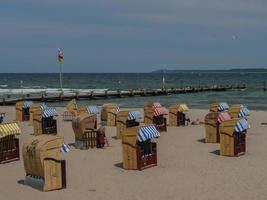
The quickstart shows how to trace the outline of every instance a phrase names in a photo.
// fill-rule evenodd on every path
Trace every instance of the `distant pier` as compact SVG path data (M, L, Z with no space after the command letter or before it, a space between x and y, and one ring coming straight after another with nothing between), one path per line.
M24 100L29 100L37 102L57 102L68 101L74 98L76 99L91 100L110 98L118 98L138 96L158 96L174 94L194 93L205 92L220 92L234 90L243 90L247 88L246 85L240 85L236 86L230 85L224 86L200 87L188 87L180 88L158 89L140 89L118 90L106 90L102 92L96 92L92 91L89 93L75 91L71 92L66 92L50 93L30 94L16 95L16 97L12 97L12 95L7 95L7 97L2 97L0 100L0 105L14 105L16 102Z

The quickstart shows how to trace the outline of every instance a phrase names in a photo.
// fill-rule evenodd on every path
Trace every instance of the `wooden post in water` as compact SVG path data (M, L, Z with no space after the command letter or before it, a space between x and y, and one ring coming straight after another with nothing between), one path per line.
M264 88L263 88L265 92L266 90L266 81L264 81Z

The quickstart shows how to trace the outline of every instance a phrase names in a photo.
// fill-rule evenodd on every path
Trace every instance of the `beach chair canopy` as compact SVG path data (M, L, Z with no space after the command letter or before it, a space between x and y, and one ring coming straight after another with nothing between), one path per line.
M231 116L226 112L221 112L223 113L219 113L217 119L218 122L221 123L224 121L232 119L231 118Z
M178 111L181 112L185 112L189 110L188 106L185 104L180 104L178 108Z
M31 101L24 101L22 107L22 108L26 108L24 109L29 108L32 106L33 102Z
M155 108L154 112L154 116L165 115L169 114L168 113L167 109L164 107L158 107L156 108Z
M239 117L243 117L248 116L250 115L250 111L245 107L243 107L240 109L239 116Z
M18 125L17 123L4 123L6 124L1 124L0 127L0 138L1 138L11 135L17 135L21 134L21 130Z
M156 129L155 125L147 125L149 126L141 127L139 130L137 138L139 142L145 142L145 141L153 138L157 138L160 137L160 132Z
M229 105L225 102L220 102L218 106L218 111L224 111L229 109Z
M127 119L129 120L133 120L140 119L141 118L141 114L140 111L135 110L133 111L129 111Z
M98 108L96 107L98 106L87 106L86 109L88 113L93 114L99 114L100 112Z
M41 110L44 110L49 107L44 103L41 103L40 106Z
M154 102L153 105L154 108L159 108L163 106L158 102Z
M250 128L250 126L247 120L245 119L239 119L236 124L235 129L236 132L239 133L244 131Z
M42 110L43 112L42 111L42 116L43 118L47 118L55 116L58 116L58 114L55 108L47 107L47 108Z

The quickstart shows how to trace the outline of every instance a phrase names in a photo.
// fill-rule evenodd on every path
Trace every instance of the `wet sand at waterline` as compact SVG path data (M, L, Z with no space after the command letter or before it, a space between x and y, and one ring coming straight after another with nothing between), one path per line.
M17 161L0 165L0 200L12 200L17 199L24 200L67 199L114 200L133 200L146 199L161 200L165 199L206 200L211 199L222 200L226 199L239 200L266 199L267 195L267 126L261 125L262 122L267 122L267 112L259 111L252 111L249 121L251 126L247 135L247 151L245 155L238 157L226 157L218 155L219 144L204 144L205 130L204 125L192 125L184 127L168 127L168 131L162 133L160 138L156 139L158 146L158 166L141 171L127 170L122 169L122 151L121 140L117 140L113 138L116 134L116 127L107 127L106 132L110 145L104 149L77 150L72 147L70 153L62 154L62 158L66 159L67 169L67 188L62 190L47 192L42 192L23 184L25 177L22 155L20 161ZM65 143L69 144L74 142L74 134L71 126L71 122L63 122L61 115L65 109L63 108L56 108L59 114L58 121L58 134L64 137ZM20 151L24 140L32 135L33 129L27 122L19 123L22 133L19 137L20 141ZM0 107L0 111L6 113L5 122L9 122L15 120L15 107ZM203 121L207 110L190 110L188 114L192 121L199 119Z

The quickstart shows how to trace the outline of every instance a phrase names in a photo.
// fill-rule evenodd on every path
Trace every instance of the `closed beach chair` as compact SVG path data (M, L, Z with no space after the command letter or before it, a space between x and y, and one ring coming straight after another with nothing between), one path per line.
M228 111L229 115L230 113L231 118L242 118L246 117L250 115L250 111L242 104L233 104L235 105L231 105Z
M186 124L186 113L189 109L187 105L185 104L174 104L169 107L169 126L185 126Z
M72 124L73 129L75 136L75 147L79 149L99 148L103 148L106 144L105 131L104 127L99 127L101 128L97 129L97 118L96 114L92 114L84 113L73 119Z
M107 121L108 113L109 110L117 110L115 109L119 108L117 104L111 103L106 103L108 104L103 104L101 110L101 121Z
M47 107L48 106L43 106L33 112L33 121L34 135L49 134L57 134L57 121L54 117L58 116L58 114L55 108Z
M0 163L4 163L14 161L19 160L20 157L19 152L19 139L15 136L18 135L22 132L21 131L17 123L2 123L4 124L0 124Z
M117 129L117 139L121 139L121 136L125 129L128 128L136 126L139 126L140 123L138 121L141 117L141 113L139 111L135 110L122 110L124 111L120 111L117 115L117 123L116 121Z
M29 110L30 114L30 117L29 121L30 125L33 125L33 118L35 111L39 111L40 109L44 109L48 107L46 104L42 103L33 103L30 108Z
M107 126L116 126L117 119L117 115L120 111L120 108L118 106L115 108L108 108L107 111Z
M60 150L63 143L62 137L50 135L40 135L29 138L24 142L22 150L23 154L24 166L26 174L25 181L26 184L41 190L46 191L56 190L61 189L66 187L66 164L65 160L60 160Z
M164 107L162 107L160 103L156 102L157 103L147 103L144 107L144 123L147 124L154 124L159 131L167 131L167 121L166 116L167 118L168 113L167 109Z
M77 103L75 99L72 99L72 100L68 102L66 107L67 109L68 110L63 113L63 121L72 121L72 119L76 117L78 114L78 108Z
M33 104L33 102L31 101L21 101L17 102L15 106L16 110L16 120L19 121L29 121L30 117L30 108Z
M237 156L245 154L246 150L246 135L247 131L250 127L246 119L235 119L237 118L233 119L227 120L221 123L220 128L220 155L227 156Z
M205 141L207 143L219 143L220 141L220 125L223 121L231 119L230 115L226 112L209 112L205 117L205 130L206 134Z
M229 109L229 105L225 102L215 102L211 104L210 107L210 112L218 112L227 111Z
M125 130L122 135L122 140L123 162L123 168L125 169L138 170L142 170L147 168L152 167L157 165L157 146L155 142L151 142L151 139L156 138L160 136L160 134L156 128L155 125L146 125L148 126L140 127L132 127L125 129Z

